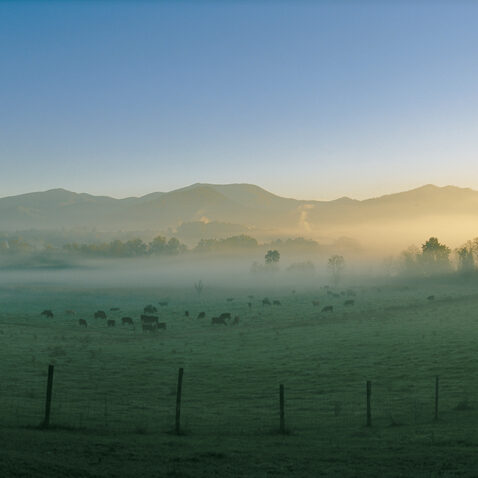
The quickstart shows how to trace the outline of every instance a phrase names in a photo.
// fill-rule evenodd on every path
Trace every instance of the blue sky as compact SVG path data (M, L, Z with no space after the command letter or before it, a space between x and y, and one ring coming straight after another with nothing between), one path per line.
M0 196L57 187L118 197L175 189L196 182L228 183L241 182L255 183L278 194L300 198L330 199L345 195L363 198L415 187L427 183L478 188L478 4L471 2L359 2L340 0L336 2L81 2L0 2Z

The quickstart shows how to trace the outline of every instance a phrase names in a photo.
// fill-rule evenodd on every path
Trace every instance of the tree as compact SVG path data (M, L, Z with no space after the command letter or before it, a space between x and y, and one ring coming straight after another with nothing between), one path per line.
M203 290L203 285L202 280L199 280L198 282L194 284L195 289L199 296L200 296Z
M275 250L270 250L266 253L265 258L265 263L269 265L270 264L275 264L279 263L280 258L280 254L279 251Z
M345 261L343 256L339 255L332 255L328 260L327 266L330 273L335 286L337 286L341 278L342 273L345 267Z
M469 240L466 244L456 250L456 252L458 259L458 271L464 273L468 273L474 270L475 266L475 259L474 257L476 249L476 243Z
M441 244L436 237L430 237L422 246L421 261L426 271L430 273L444 272L450 269L450 264L449 257L451 250L445 244Z

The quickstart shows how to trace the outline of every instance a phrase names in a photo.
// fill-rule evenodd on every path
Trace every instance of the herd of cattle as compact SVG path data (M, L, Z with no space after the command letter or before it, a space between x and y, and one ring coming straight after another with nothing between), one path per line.
M144 307L143 311L140 315L140 321L143 332L155 332L159 330L166 330L167 324L159 321L158 310L154 305L150 304ZM343 305L346 307L355 306L355 298L356 294L352 289L348 289L339 293L327 289L327 296L336 299L344 298ZM211 318L211 325L238 325L240 321L239 316L232 316L230 312L225 312ZM100 319L106 322L107 327L116 327L116 319L106 317L107 313L103 310L97 310L93 315L93 319ZM315 299L311 302L313 307L322 307L319 312L326 313L330 313L334 312L334 306L329 304L322 306L321 300ZM267 296L261 300L263 307L274 306L282 306L281 302L275 299L271 301ZM132 317L126 316L121 318L121 325L135 328L135 323ZM42 317L53 318L54 314L52 310L48 309L41 312ZM88 328L88 322L83 318L79 318L78 323L80 327ZM202 311L196 315L197 319L206 319L206 312ZM252 309L252 300L255 296L249 295L248 309ZM117 313L121 311L117 306L109 309L113 313ZM168 301L161 301L157 303L162 307L168 306ZM71 310L66 310L65 315L75 315L75 312ZM435 300L435 295L429 295L426 300L431 301ZM185 317L190 317L190 313L187 309L184 313ZM234 298L228 298L225 300L229 303L234 302Z
M140 321L143 332L154 332L158 330L166 330L167 324L159 321L158 310L154 305L150 304L144 307L143 311L140 315ZM211 318L211 325L238 325L240 321L239 316L232 316L230 312L225 312ZM97 310L93 315L93 319L100 319L106 321L107 327L116 327L116 319L109 318L104 310ZM282 306L281 302L276 299L271 301L268 297L262 299L262 307L273 306ZM326 294L338 299L341 295L350 296L355 296L355 292L350 289L339 294L328 290ZM126 316L121 318L121 325L126 326L135 327L135 323L132 317ZM53 318L54 314L52 310L48 309L41 312L41 315L47 318ZM333 312L334 308L332 305L326 305L322 307L321 312ZM79 326L87 328L88 324L86 319L80 318L78 321ZM355 303L354 299L345 299L344 306L351 306ZM202 311L197 314L197 319L206 319L206 313ZM313 300L311 304L315 307L321 306L321 300ZM252 300L254 296L249 295L248 309L252 308ZM113 313L121 312L117 306L109 309ZM157 303L163 307L168 305L168 301L161 301ZM75 315L75 312L71 310L66 310L65 315ZM185 317L190 317L190 313L187 309L184 313ZM233 302L234 298L230 297L225 300L229 303Z

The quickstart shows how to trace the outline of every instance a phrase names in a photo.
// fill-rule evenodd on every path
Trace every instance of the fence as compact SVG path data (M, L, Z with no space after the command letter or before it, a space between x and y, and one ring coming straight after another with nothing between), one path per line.
M353 383L348 393L339 392L343 400L338 399L333 390L321 391L315 396L290 388L284 382L277 387L263 387L259 393L243 392L240 387L235 387L235 396L218 393L219 388L207 394L202 391L201 397L194 397L194 381L200 381L200 377L188 376L181 367L173 385L173 374L167 374L173 388L167 397L151 394L151 383L147 396L120 395L96 394L86 388L79 395L71 396L62 384L61 369L56 371L53 365L49 365L42 391L30 392L26 398L12 397L10 403L3 402L3 424L11 426L65 427L75 429L103 429L141 433L166 431L178 434L193 432L243 433L274 432L285 434L302 430L351 428L355 426L378 427L401 424L419 424L430 423L439 419L441 413L448 414L473 409L467 399L460 400L451 406L452 400L458 397L452 393L454 387L443 386L437 375L420 388L401 385L395 389L381 382ZM447 395L443 405L439 400L442 387ZM186 389L183 394L183 378Z

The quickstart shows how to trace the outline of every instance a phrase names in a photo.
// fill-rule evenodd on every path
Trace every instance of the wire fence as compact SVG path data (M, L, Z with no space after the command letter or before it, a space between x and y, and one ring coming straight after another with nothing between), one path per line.
M66 371L50 365L48 370L28 383L14 382L1 393L2 415L0 421L3 426L24 427L47 426L73 429L108 430L120 432L149 433L154 432L240 434L343 429L368 426L379 427L426 424L451 414L473 411L472 403L467 399L458 383L442 378L431 376L429 380L415 383L403 381L349 381L339 388L322 387L303 381L290 387L286 383L256 381L251 376L246 387L241 383L222 382L220 377L206 383L200 375L171 369L159 372L162 378L156 389L151 386L152 376L146 382L143 377L129 390L89 380L73 390Z

